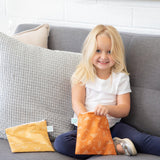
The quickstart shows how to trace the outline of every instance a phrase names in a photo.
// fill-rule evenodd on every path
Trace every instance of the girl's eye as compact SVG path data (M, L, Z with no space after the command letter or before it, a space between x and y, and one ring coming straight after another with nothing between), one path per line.
M95 51L98 53L100 53L100 50L98 49Z
M109 50L108 53L109 54L112 52Z

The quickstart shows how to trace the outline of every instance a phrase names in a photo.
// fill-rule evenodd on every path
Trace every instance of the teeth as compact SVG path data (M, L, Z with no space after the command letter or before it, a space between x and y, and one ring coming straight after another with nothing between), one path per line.
M98 60L98 62L103 63L108 63L110 61L108 60L104 61L102 60Z
M110 61L104 62L98 61L101 63L108 63Z

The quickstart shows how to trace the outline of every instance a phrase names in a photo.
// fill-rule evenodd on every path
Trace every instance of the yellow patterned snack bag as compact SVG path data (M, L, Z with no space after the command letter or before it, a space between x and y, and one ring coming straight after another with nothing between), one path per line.
M50 141L47 130L47 123L44 119L44 121L30 123L17 126L5 129L6 133L10 147L12 152L29 152L48 151L54 151L54 150Z

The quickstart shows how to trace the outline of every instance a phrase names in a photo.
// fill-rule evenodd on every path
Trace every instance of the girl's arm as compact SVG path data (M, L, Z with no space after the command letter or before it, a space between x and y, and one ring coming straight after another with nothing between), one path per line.
M120 118L125 117L129 114L130 108L130 93L128 93L121 95L117 95L117 105L97 105L95 109L95 114L98 115L104 115L108 114L112 116L113 117Z
M78 84L76 84L72 86L72 107L77 116L81 113L87 112L87 108L86 110L84 103L85 105L85 97L86 93L85 86L80 83Z

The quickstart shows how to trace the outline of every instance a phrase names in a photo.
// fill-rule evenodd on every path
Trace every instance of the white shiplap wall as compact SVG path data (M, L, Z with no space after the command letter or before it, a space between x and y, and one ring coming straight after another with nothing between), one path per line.
M119 30L123 31L127 31L139 33L154 34L160 34L160 0L0 0L0 19L1 23L0 27L0 31L11 35L14 31L16 26L21 23L47 23L55 25L78 27L84 27L91 28L99 23L106 24L114 25Z

